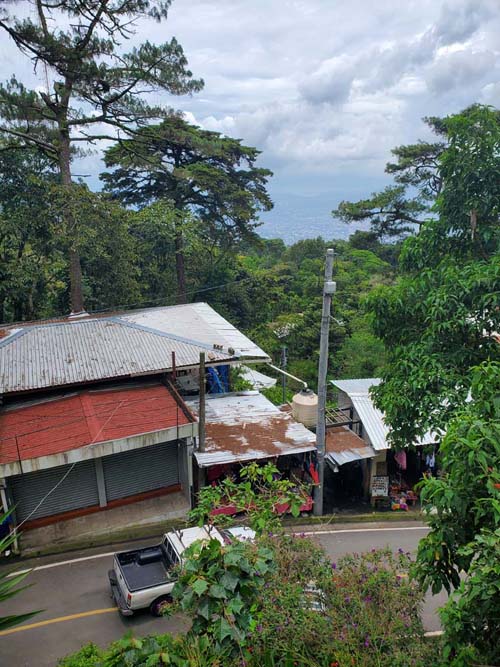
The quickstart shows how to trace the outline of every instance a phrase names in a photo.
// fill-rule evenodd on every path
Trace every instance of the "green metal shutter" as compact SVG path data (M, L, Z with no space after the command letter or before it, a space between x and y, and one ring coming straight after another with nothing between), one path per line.
M178 442L169 442L108 456L102 459L107 498L108 502L114 500L157 489L174 485L179 483Z
M66 465L7 478L7 482L13 501L16 505L15 511L17 522L24 521L28 516L30 520L99 504L96 476L93 460L77 463L59 485L55 488L58 483L70 469L71 465ZM42 500L53 488L54 490L45 499L38 509L34 510Z

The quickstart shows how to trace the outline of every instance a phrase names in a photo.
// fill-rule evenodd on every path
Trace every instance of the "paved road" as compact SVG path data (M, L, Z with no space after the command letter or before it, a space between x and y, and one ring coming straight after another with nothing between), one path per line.
M107 583L107 575L112 559L110 555L101 555L107 551L137 547L150 541L113 546L110 550L101 548L55 557L33 560L16 567L42 567L30 573L28 581L34 585L11 600L8 612L17 613L35 609L46 609L13 633L0 636L0 664L21 667L54 667L60 657L76 650L83 644L92 641L103 646L120 637L129 630L139 636L155 632L178 632L186 628L185 622L181 617L154 619L145 612L131 618L123 618L114 610ZM388 545L394 549L400 548L413 552L426 529L414 525L371 529L366 526L351 526L338 530L318 528L314 538L320 542L332 559L348 552L363 551ZM434 609L445 601L443 595L428 599L424 611L424 622L427 630L436 630L440 627ZM61 563L64 557L69 561L80 558L85 560Z

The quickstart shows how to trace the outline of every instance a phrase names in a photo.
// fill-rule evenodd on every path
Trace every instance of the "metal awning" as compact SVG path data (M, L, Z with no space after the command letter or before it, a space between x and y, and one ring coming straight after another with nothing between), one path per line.
M366 447L362 448L345 450L341 452L327 454L325 458L331 461L338 466L355 461L375 457L377 453L371 446L367 445Z
M354 432L345 426L338 426L327 429L326 444L326 452L325 459L329 465L333 467L356 461L375 457L377 453L374 448L368 444Z

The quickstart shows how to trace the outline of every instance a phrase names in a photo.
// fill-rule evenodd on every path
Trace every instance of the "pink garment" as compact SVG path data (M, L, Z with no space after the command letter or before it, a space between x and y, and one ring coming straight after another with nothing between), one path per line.
M400 451L395 453L394 457L398 465L401 470L406 470L407 466L407 462L406 451Z

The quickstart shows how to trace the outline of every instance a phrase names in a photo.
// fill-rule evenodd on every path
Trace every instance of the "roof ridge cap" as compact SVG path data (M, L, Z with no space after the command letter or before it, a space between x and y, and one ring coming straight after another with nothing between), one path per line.
M130 328L136 329L162 337L168 338L175 341L180 342L210 351L225 354L230 358L236 356L223 349L219 349L210 344L177 335L134 322L128 321L119 316L109 317L109 320Z

